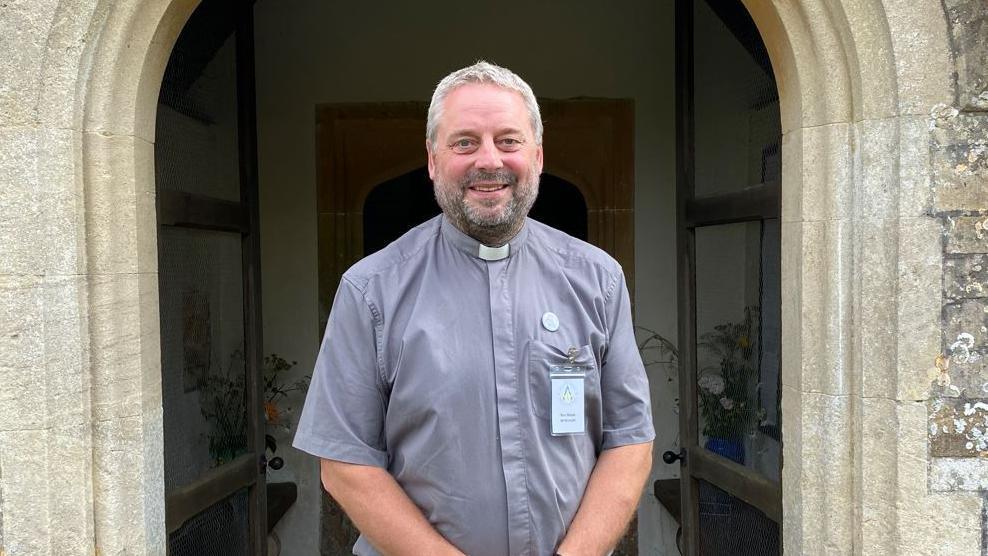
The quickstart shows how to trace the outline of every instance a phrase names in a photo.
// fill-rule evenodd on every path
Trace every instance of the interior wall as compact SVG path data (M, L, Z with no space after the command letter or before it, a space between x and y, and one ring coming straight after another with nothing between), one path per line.
M525 7L524 16L510 19L498 5L462 5L444 0L430 4L427 11L418 4L397 3L384 8L376 3L260 0L256 6L256 51L263 305L265 353L275 352L297 362L300 374L311 371L319 341L317 296L314 116L317 103L428 100L436 83L449 72L481 58L512 68L530 83L539 96L552 98L589 97L630 98L635 100L636 322L676 341L673 3L638 0L622 4L622 10L587 0L539 3ZM283 471L270 473L269 480L292 479L300 484L300 498L277 528L286 555L315 553L319 514L317 465L313 458L292 452L285 438L279 444L287 463ZM678 476L678 466L666 466L658 456L678 439L677 429L675 368L649 367L657 434L654 479ZM649 480L639 516L640 548L642 554L670 554L676 526L653 498ZM546 145L546 158L552 158L552 145Z

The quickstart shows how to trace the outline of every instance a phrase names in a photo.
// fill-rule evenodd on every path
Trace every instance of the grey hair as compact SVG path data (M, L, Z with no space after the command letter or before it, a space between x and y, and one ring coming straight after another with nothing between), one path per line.
M474 64L453 72L441 80L434 91L428 112L426 134L428 140L435 148L437 141L438 122L442 115L444 101L451 91L461 86L472 83L488 83L520 94L528 111L535 138L536 144L542 145L543 126L538 103L530 86L515 73L505 68L480 60Z

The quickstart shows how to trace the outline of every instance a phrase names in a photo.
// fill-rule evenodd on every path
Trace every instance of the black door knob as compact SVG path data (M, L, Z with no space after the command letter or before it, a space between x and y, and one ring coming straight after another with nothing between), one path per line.
M672 464L679 460L683 460L685 455L682 450L678 453L671 451L665 451L662 455L663 461L667 464Z

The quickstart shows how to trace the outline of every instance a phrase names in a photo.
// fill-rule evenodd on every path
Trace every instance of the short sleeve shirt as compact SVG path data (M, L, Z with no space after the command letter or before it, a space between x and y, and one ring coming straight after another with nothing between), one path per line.
M575 515L600 451L654 439L647 380L634 337L628 293L620 266L601 250L530 219L509 245L507 256L494 261L482 256L481 245L439 216L407 233L386 248L354 265L343 276L333 305L293 446L321 458L386 468L437 531L466 554L476 555L543 555L553 553ZM552 436L550 429L551 366L565 363L571 360L586 369L585 392L586 435ZM378 553L363 536L354 547L354 554L370 555ZM558 326L543 324L546 312L555 315Z

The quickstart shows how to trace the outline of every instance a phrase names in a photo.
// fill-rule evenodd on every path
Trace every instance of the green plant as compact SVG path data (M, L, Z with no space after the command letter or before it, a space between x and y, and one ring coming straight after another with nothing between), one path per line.
M752 399L752 386L757 379L757 368L754 360L757 328L758 307L745 307L744 318L741 322L729 322L715 326L713 331L702 334L697 346L704 349L717 361L715 365L706 367L698 374L698 401L704 420L703 434L708 437L738 439L748 432L761 413Z
M247 400L245 384L246 370L244 354L240 349L233 351L225 371L217 373L207 373L200 389L200 411L208 426L209 452L215 466L231 461L247 451ZM285 373L297 365L296 361L289 362L273 352L263 359L263 400L265 419L268 424L282 426L287 430L290 425L282 422L283 415L292 408L281 409L278 404L286 399L290 393L307 390L310 380L309 375L293 381L286 380Z
M228 462L247 451L247 420L245 390L245 362L242 350L235 350L231 355L224 373L206 373L200 392L200 411L208 426L209 452L215 466Z
M272 353L264 358L264 389L265 395L264 406L265 416L269 425L281 426L287 430L289 425L283 422L284 415L292 410L291 406L283 408L278 404L288 399L291 392L306 392L312 376L306 375L294 381L287 381L285 374L297 364L297 360L289 362L275 353Z

